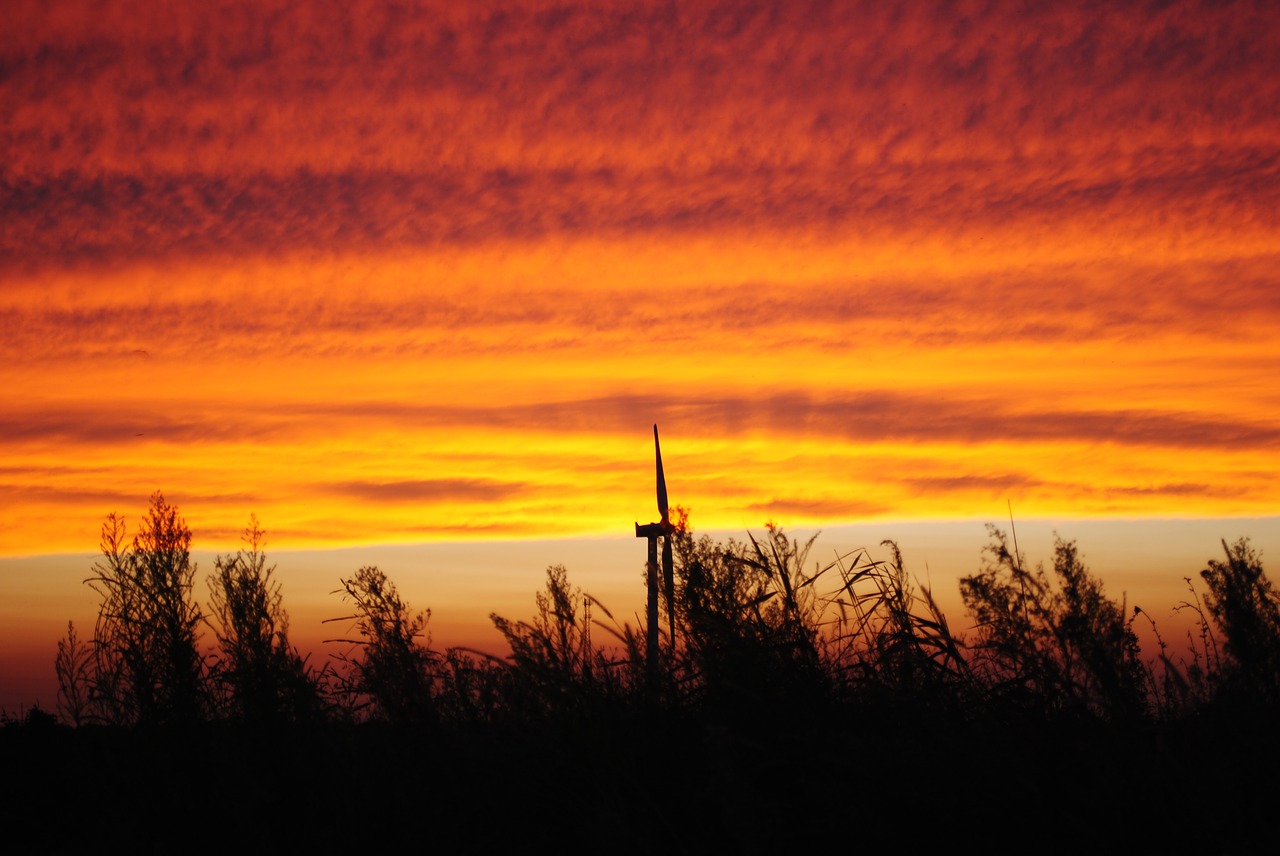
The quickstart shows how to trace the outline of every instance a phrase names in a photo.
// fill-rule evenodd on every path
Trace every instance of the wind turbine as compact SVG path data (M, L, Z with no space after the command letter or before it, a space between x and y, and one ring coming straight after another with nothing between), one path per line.
M658 435L658 426L654 424L657 502L660 521L643 525L635 523L636 538L645 537L648 542L647 565L647 646L646 657L651 688L656 688L659 675L658 659L659 649L658 637L659 571L657 551L657 542L660 537L663 542L661 573L667 601L670 639L673 648L675 640L674 583L672 544L673 529L669 517L669 505Z

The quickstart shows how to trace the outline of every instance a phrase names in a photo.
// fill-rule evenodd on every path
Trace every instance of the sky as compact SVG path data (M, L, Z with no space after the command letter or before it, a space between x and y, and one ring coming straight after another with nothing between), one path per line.
M1175 583L1220 549L1217 538L1274 533L1280 422L1280 15L1269 2L1031 3L741 2L189 3L7 1L0 45L0 562L5 610L31 648L51 647L69 617L90 628L94 604L81 589L107 512L138 521L156 489L181 508L201 550L233 551L252 512L277 550L315 566L393 545L470 545L453 562L502 565L474 597L533 599L548 543L638 581L644 555L629 536L633 523L654 520L652 428L660 425L670 493L702 531L741 533L771 520L803 530L908 526L922 550L964 520L975 566L989 521L1126 522L1133 541L1162 545L1201 533ZM472 590L424 570L405 570L427 606Z

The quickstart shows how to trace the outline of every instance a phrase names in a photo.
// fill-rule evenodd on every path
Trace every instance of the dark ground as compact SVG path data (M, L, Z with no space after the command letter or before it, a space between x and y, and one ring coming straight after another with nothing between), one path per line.
M264 852L312 847L323 852L491 852L497 849L684 853L861 850L869 846L920 851L937 847L996 852L1263 853L1280 846L1280 738L1271 718L1236 718L1121 727L1089 723L991 724L929 722L906 714L847 712L823 722L781 722L764 717L728 726L687 718L635 718L538 725L400 728L338 724L251 731L223 724L180 731L68 728L43 722L0 728L4 851L74 854L123 844L135 852Z

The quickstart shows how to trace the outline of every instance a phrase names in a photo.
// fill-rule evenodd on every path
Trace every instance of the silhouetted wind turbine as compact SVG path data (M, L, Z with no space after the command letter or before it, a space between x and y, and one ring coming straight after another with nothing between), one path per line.
M660 537L663 541L662 566L663 583L667 602L671 646L675 641L674 589L673 561L671 536L673 529L669 519L669 505L659 442L658 429L655 423L654 430L657 500L660 521L644 525L635 523L636 536L648 539L647 573L648 600L647 607L647 652L648 671L651 687L656 688L659 675L658 664L658 612L659 592L657 550L657 542Z

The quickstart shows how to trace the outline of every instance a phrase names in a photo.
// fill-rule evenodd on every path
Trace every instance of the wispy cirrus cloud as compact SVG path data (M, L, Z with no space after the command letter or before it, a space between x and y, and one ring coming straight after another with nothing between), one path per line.
M689 4L674 12L620 3L609 8L507 4L459 13L436 3L389 12L375 3L319 15L310 4L281 3L255 12L186 7L157 15L122 5L92 16L46 16L21 3L0 91L7 114L3 199L9 221L3 255L12 264L223 253L274 253L300 247L389 248L459 242L529 240L549 235L683 231L875 229L889 234L1060 225L1096 217L1129 234L1144 230L1151 210L1184 228L1247 227L1277 202L1277 84L1268 60L1278 46L1264 6L1236 3L1229 12L1198 4L1036 10L1007 4L971 15L948 5L897 8L876 4Z
M695 3L668 10L641 3L589 6L506 3L463 9L439 2L391 9L379 3L354 3L328 13L302 2L240 7L176 7L160 12L121 3L89 17L70 2L55 16L36 3L11 3L14 37L6 41L7 89L25 107L14 128L60 130L39 108L74 98L86 111L52 111L73 130L42 149L59 170L116 159L160 172L206 163L239 173L260 164L301 162L321 170L371 162L380 168L432 160L466 166L523 159L552 166L606 159L633 161L646 146L652 164L727 162L726 152L743 152L753 160L812 164L865 148L897 155L959 151L1000 160L1049 148L1056 154L1124 148L1119 142L1193 131L1192 143L1215 138L1249 144L1249 130L1277 128L1269 102L1278 84L1262 75L1276 39L1266 4L1240 3L1225 11L1210 3L1038 8L1005 3L974 11L943 3L896 7L873 3Z

